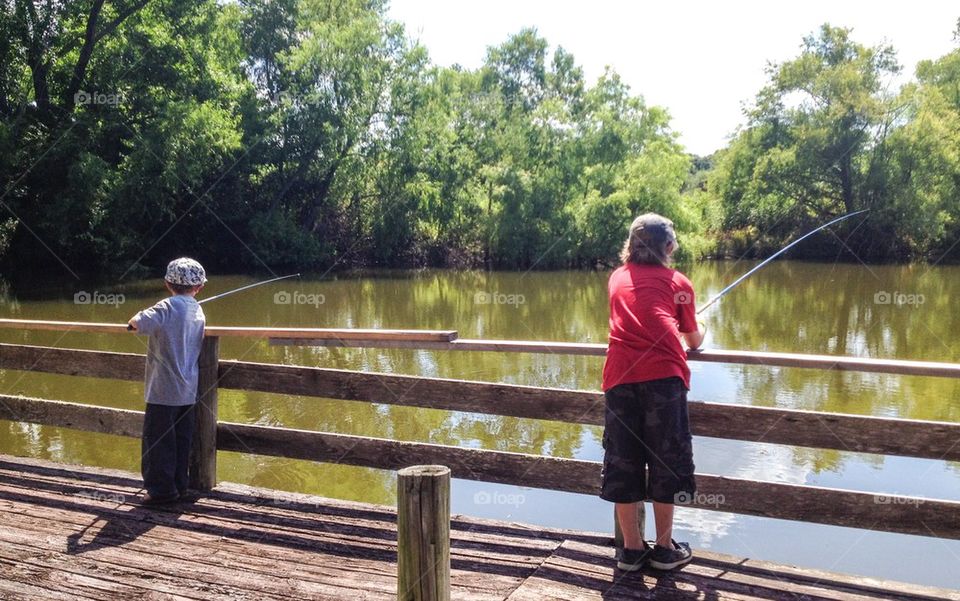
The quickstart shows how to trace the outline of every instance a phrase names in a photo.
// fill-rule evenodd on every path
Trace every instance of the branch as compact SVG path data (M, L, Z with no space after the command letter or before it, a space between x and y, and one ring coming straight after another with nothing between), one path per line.
M139 0L120 12L117 17L105 26L102 31L98 32L94 39L94 43L98 42L105 37L113 33L122 22L135 13L143 9L148 4L150 0Z
M69 113L75 106L75 96L79 90L85 78L86 72L94 50L97 43L117 29L119 25L129 17L143 8L148 4L149 0L138 0L123 10L111 21L98 31L98 20L105 0L94 0L89 13L84 39L70 82L64 94L63 103Z

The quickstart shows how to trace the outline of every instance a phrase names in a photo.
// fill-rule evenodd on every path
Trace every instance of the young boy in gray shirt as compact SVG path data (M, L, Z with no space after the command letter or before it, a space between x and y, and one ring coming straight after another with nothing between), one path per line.
M204 334L205 316L195 296L207 281L203 267L194 259L180 258L169 263L165 277L165 283L172 296L161 301L152 307L139 312L128 321L130 328L149 337L145 373L145 393L146 407L143 427L141 469L146 494L140 502L144 505L157 505L175 502L187 495L189 459L195 423L193 408L198 394L198 360Z

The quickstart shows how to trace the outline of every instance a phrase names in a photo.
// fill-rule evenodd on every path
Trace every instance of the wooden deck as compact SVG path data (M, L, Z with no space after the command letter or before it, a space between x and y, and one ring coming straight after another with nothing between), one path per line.
M0 455L0 599L392 599L396 597L396 528L393 508L225 484L195 503L150 510L133 504L141 484L135 475L116 471L61 465ZM960 592L832 574L697 551L695 561L680 572L664 576L653 572L626 574L616 571L606 535L547 529L455 516L451 527L453 599L499 600L680 599L960 599Z

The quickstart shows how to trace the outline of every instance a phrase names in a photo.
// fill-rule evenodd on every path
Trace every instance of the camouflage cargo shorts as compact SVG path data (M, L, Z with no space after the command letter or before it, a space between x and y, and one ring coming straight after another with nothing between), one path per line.
M603 440L604 456L600 497L606 500L618 503L631 503L649 499L663 503L675 503L678 495L692 496L696 490L691 436L688 418L686 391L683 381L678 376L645 382L622 384L605 391L606 408Z

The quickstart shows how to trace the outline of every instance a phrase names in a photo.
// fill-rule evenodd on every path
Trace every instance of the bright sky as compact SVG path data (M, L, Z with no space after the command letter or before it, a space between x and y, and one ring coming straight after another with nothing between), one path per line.
M427 46L434 64L477 68L482 64L488 46L498 45L525 26L535 27L554 49L558 45L573 53L591 86L607 64L613 67L633 89L650 103L668 108L674 129L689 152L706 155L725 145L729 135L743 122L742 108L766 82L764 68L768 61L785 61L797 56L803 36L817 30L822 23L852 28L855 41L868 45L892 43L904 68L904 79L912 77L917 61L942 56L957 47L952 38L960 13L960 4L950 0L919 0L891 2L887 0L717 1L694 0L670 2L595 0L490 0L466 2L462 0L391 0L389 16L405 24L409 35Z

